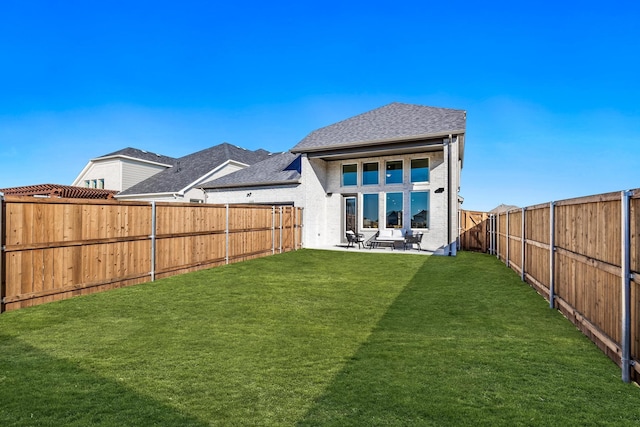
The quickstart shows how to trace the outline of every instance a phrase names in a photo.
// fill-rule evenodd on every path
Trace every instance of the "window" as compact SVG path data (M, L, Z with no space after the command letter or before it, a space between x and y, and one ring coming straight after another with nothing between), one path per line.
M97 186L97 181L98 180L95 179L91 180L91 188L94 188L94 190Z
M364 163L362 166L362 185L377 185L379 182L378 163Z
M85 183L85 187L88 188L90 187L90 180L85 180L84 183Z
M403 198L403 193L399 192L395 193L386 193L386 228L402 228Z
M386 178L385 180L386 184L398 184L403 182L403 166L402 161L387 161L386 164Z
M97 184L97 188L102 189L104 189L104 179L98 179Z
M357 185L357 165L355 164L342 165L342 186L353 186Z
M429 191L417 191L415 192L411 192L411 228L428 228L429 224Z
M411 183L420 182L429 182L429 161L428 157L423 159L411 159Z
M363 228L378 228L379 224L379 194L363 194Z

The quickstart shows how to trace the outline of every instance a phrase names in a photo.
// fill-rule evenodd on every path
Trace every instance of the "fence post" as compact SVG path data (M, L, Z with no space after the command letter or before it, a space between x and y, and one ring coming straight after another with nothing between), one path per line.
M499 233L499 212L496 216L495 221L495 225L496 225L495 229L495 233L496 243L495 241L496 256L499 260L500 256L500 252Z
M295 252L297 249L296 220L296 209L295 207L296 206L292 207L292 230L294 246L293 249Z
M151 281L155 281L156 255L156 238L157 218L156 201L152 201L151 204L151 237L150 235L151 241L151 261L150 259L151 266L151 270L150 274L151 276Z
M525 214L526 208L522 208L521 212L522 216L521 227L521 252L522 250L521 257L521 280L525 282L525 254L526 250L525 241Z
M279 228L280 232L279 245L279 253L282 253L283 249L283 208L281 205L279 210L280 212L280 223Z
M550 204L550 220L549 255L550 256L549 263L550 268L549 275L549 301L551 309L555 309L555 241L555 202L551 201Z
M507 211L506 214L506 240L505 238L506 244L506 266L510 268L510 254L509 247L510 249L509 234L509 230L510 220L509 211Z
M225 264L229 264L229 204L225 204L226 215L225 234Z
M272 254L275 254L275 206L272 206Z
M622 366L622 380L627 383L630 382L630 377L631 359L630 355L631 351L631 304L630 300L631 294L630 273L630 198L632 193L629 191L621 191L621 198L621 256L622 302L622 315L621 334L622 340L621 344L622 350L621 362Z
M4 194L0 191L0 313L4 312L5 308L5 297L6 287L4 271L5 255L5 236L4 209L5 203Z
M489 214L489 230L488 228L487 233L489 236L489 255L493 255L493 214Z

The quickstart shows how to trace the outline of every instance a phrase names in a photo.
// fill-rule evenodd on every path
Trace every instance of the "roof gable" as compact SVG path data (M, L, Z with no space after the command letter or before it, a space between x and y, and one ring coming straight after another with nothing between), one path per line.
M230 161L234 161L242 164L251 165L269 156L269 152L261 149L256 151L248 150L227 143L224 143L184 156L175 160L174 166L158 173L118 194L121 195L171 193L179 192L207 177L212 171Z
M200 185L201 188L209 189L239 187L272 185L281 184L293 184L298 183L301 175L297 163L299 156L289 152L282 152L284 153L274 154L268 158L249 167Z
M162 155L131 147L129 147L101 156L93 160L98 160L106 158L119 157L128 157L141 160L171 165L175 163L176 159L172 157Z
M349 147L362 146L378 142L391 142L395 140L401 141L440 136L450 133L464 133L466 126L466 111L460 110L399 103L392 103L387 105L319 129L311 132L290 151L297 152L316 151L341 147Z

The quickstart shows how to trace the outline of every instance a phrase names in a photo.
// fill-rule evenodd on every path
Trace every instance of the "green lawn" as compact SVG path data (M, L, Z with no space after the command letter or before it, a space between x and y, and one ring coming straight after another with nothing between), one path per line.
M640 421L640 389L620 381L620 370L545 301L493 256L461 252L457 258L302 250L130 287L2 314L0 318L0 426L78 426L333 425L337 426L494 425L637 425Z

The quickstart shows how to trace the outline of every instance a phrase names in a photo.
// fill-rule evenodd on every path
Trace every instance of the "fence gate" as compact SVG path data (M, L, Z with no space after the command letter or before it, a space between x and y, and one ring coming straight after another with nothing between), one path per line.
M489 215L485 212L483 212L460 210L460 231L461 249L469 251L488 252L488 223Z

